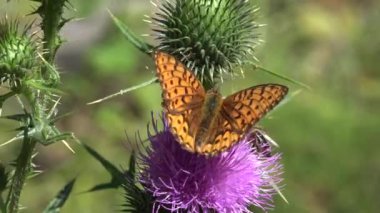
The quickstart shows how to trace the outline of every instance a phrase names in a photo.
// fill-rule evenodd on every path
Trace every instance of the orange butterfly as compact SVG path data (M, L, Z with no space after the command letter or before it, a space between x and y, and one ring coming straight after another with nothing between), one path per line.
M213 154L223 151L230 147L241 139L248 130L265 114L282 100L288 91L287 87L276 84L267 84L255 86L238 92L223 99L221 95L217 90L213 89L206 92L201 83L192 72L188 69L179 61L171 55L161 52L156 52L155 59L157 74L162 90L164 112L171 131L182 146L188 151L206 155Z

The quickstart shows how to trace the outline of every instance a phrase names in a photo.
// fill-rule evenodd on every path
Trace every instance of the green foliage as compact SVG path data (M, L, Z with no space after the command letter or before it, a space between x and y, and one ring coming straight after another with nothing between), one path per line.
M152 203L153 198L147 193L137 186L135 182L130 179L130 178L126 177L123 185L122 186L124 190L124 196L125 200L124 202L122 211L126 212L139 213L151 213L152 211Z
M123 211L127 212L140 213L138 212L144 213L148 213L152 212L152 203L153 198L147 193L138 186L135 180L136 168L136 156L134 152L132 152L131 155L129 163L129 168L126 173L124 181L122 186L124 190L125 203L123 205Z
M89 191L95 191L113 188L117 188L121 186L123 184L125 177L124 173L121 171L110 162L100 155L100 154L90 147L84 144L83 145L83 146L89 154L99 162L107 171L111 176L111 178L110 182L102 184L97 185L91 188Z
M44 34L44 48L46 51L47 58L46 56L47 61L52 62L55 56L55 54L62 42L59 36L58 37L58 32L70 19L63 18L63 11L65 7L69 4L68 0L58 0L54 1L46 0L33 0L40 3L40 6L32 13L38 14L42 18L41 27Z
M125 37L130 42L141 51L147 54L152 54L153 52L153 46L148 44L144 42L135 35L123 22L116 17L109 11L109 13L114 23Z
M0 85L4 83L8 83L13 91L17 93L20 93L22 89L24 81L29 77L36 67L38 63L37 54L37 46L31 37L27 34L29 27L27 27L20 33L18 29L19 25L17 21L12 22L6 18L0 22Z
M135 175L136 173L136 157L134 152L132 152L130 157L129 164L129 169L124 172L121 171L111 163L94 150L87 145L83 145L87 152L99 162L108 172L112 177L110 182L96 185L89 190L90 193L95 191L116 188L121 187L124 189L124 193L125 201L123 205L123 211L129 212L142 213L147 213L152 212L151 205L152 207L152 199L149 194L144 191L137 184Z
M52 201L51 201L47 207L43 212L44 213L58 213L68 198L71 193L72 190L75 183L75 179L73 179L65 185Z
M22 108L24 114L15 114L4 117L10 120L13 120L19 123L20 127L15 130L19 132L10 141L14 141L21 140L22 144L20 152L15 162L15 168L12 174L8 194L5 204L5 211L10 213L17 212L20 206L19 202L26 178L36 173L32 161L33 156L36 144L39 143L46 145L62 140L75 139L72 133L63 133L55 126L57 101L55 99L57 90L56 87L60 81L60 76L52 64L54 62L55 54L61 43L58 32L68 20L62 17L64 6L68 2L66 1L35 0L41 4L34 12L42 18L41 25L41 29L44 34L42 39L38 38L33 39L28 30L31 26L25 27L24 32L18 32L19 22L11 22L6 18L4 22L0 23L0 85L7 83L10 91L5 94L0 96L0 106L1 108L6 100L16 94L22 95L24 99L18 98L18 102ZM42 46L44 50L40 53L38 47Z

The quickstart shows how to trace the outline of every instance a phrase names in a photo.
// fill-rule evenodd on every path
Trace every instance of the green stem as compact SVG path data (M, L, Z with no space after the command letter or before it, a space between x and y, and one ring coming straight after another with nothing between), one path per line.
M48 62L42 67L41 72L41 78L45 80L51 87L55 87L59 82L59 74L55 73L54 72L52 76L52 71L49 67L49 64L53 64L56 52L60 45L59 42L59 35L58 35L61 25L63 25L62 14L63 14L63 10L66 0L41 0L41 7L40 16L43 18L41 28L44 33L43 42L43 46L46 51L44 55L44 59ZM36 101L40 103L41 108L47 108L48 102L45 94L41 94L41 99Z
M13 176L7 200L7 213L18 212L19 206L19 199L26 179L32 168L32 163L31 165L33 153L37 142L29 137L28 133L29 129L29 125L31 121L27 120L24 124L25 128L21 151L17 158L16 163L16 167L15 172ZM32 112L31 110L32 117L39 118L43 115L39 101L38 97L36 97L35 92L31 89L25 88L22 93L23 93L26 99L32 107Z
M1 197L1 193L0 196L0 211L2 212L6 212L6 204L4 202L3 198Z
M42 0L42 5L43 11L41 15L43 17L42 28L44 35L44 49L47 50L45 55L45 59L50 63L52 63L54 59L57 48L59 46L58 41L58 37L59 27L63 11L63 7L66 0Z
M24 137L24 138L21 151L17 159L16 164L17 164L15 172L13 177L8 196L7 211L9 213L13 213L18 211L19 207L19 200L23 186L27 177L31 170L31 161L36 142L32 140L28 137Z
M26 179L32 170L32 158L35 147L38 141L28 135L30 122L45 120L47 116L46 106L48 103L49 97L49 93L43 92L27 86L20 91L25 97L28 104L31 108L30 114L32 121L26 121L24 124L25 128L21 151L16 161L16 167L9 190L6 205L7 213L11 213L18 212L20 196ZM66 0L38 0L41 4L39 8L36 11L42 18L41 28L44 33L43 42L43 47L46 52L43 56L48 63L43 66L41 66L39 78L46 81L50 87L55 87L59 81L59 74L55 73L51 74L48 64L52 64L54 62L55 54L59 46L59 38L58 33L60 28L64 23L62 18L63 8Z

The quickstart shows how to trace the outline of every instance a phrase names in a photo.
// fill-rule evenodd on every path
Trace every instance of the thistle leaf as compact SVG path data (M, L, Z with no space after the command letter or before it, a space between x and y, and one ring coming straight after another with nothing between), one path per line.
M42 91L49 92L62 95L65 93L60 90L55 88L53 88L45 84L45 82L37 80L32 79L25 82L28 86L29 86L35 89L41 90Z
M153 198L146 192L138 187L130 177L126 177L123 186L124 192L125 202L123 205L123 212L144 213L151 213L152 211L152 200Z
M122 172L110 162L103 157L97 152L90 147L84 144L83 145L87 152L95 158L98 162L102 164L102 165L108 172L111 176L111 180L107 183L100 184L95 186L89 190L87 191L89 192L101 190L106 189L115 188L119 187L123 184L125 177L124 173Z
M128 170L128 174L133 178L135 177L136 163L136 158L135 153L133 150L130 157L129 167Z
M71 193L72 190L75 182L75 179L73 179L64 186L64 187L49 204L43 212L44 213L58 213L68 198Z
M31 118L29 114L12 114L14 115L10 115L1 117L0 118L11 120L13 120L25 123L26 122Z
M112 12L108 10L108 12L110 15L112 19L115 24L119 29L125 37L128 40L137 48L141 51L149 55L153 52L153 46L144 42L138 38L137 37L129 28L116 17L112 14Z

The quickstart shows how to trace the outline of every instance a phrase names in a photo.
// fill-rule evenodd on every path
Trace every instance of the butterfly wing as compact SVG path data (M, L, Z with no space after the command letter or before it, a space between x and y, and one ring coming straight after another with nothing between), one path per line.
M249 129L265 115L269 111L279 103L285 96L287 94L288 88L284 86L276 84L266 84L252 87L238 92L227 97L223 102L222 107L218 116L216 119L216 125L210 133L214 139L208 143L203 144L202 147L197 148L199 153L214 154L227 149L237 142L244 136L245 132Z
M288 88L285 86L277 84L265 84L252 87L238 92L234 94L229 96L224 100L223 105L221 112L224 118L226 118L233 127L234 130L240 133L244 133L263 117L265 114L273 108L284 98L288 91Z
M155 59L157 75L159 81L162 89L163 103L166 119L172 132L182 146L189 151L194 152L195 150L195 137L200 121L201 109L205 99L205 92L203 87L194 74L181 63L172 56L162 52L156 52Z
M225 118L224 114L220 112L216 117L214 127L209 129L209 132L211 140L204 143L199 147L197 147L197 152L202 154L209 155L213 155L223 151L229 148L231 145L236 143L240 138L240 132L235 130L229 121L228 118Z

